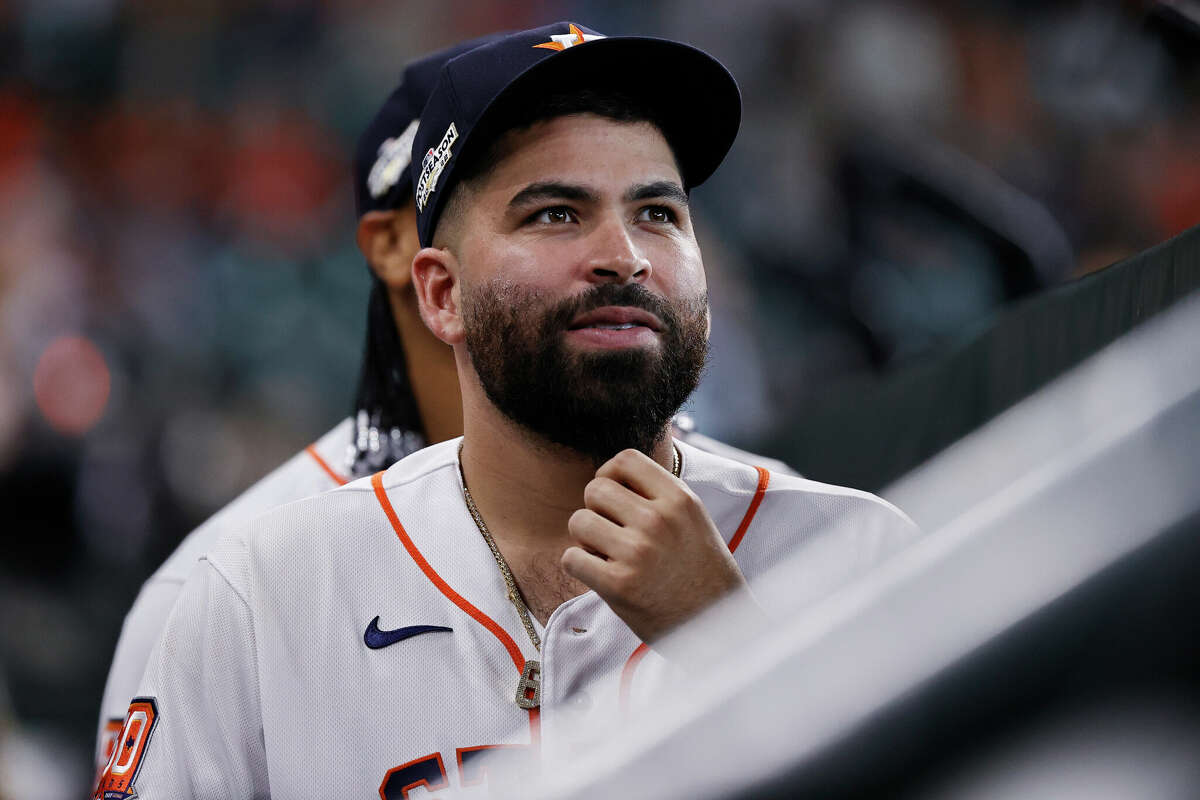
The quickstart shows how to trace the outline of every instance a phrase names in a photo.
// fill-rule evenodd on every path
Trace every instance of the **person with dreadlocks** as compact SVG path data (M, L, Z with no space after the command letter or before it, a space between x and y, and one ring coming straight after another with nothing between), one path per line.
M142 587L123 624L103 694L96 754L98 769L107 764L151 650L160 635L174 601L194 564L226 530L271 508L327 490L387 467L423 446L461 435L462 423L457 378L449 348L432 337L420 320L410 282L411 259L419 247L409 166L411 145L420 112L445 61L487 41L488 36L444 49L408 65L398 86L387 98L358 141L353 159L357 221L356 239L371 271L366 340L354 414L262 479L188 535Z
M433 335L420 318L410 267L419 247L409 154L422 108L445 61L496 38L489 36L458 44L412 63L357 142L354 165L357 222L356 241L369 266L371 278L366 339L353 415L262 479L188 535L143 586L122 627L103 695L96 751L98 769L108 763L148 657L194 564L225 532L274 507L320 493L381 470L421 448L463 435L462 405L453 350ZM675 418L675 436L700 449L767 467L778 474L792 471L780 462L743 452L697 433L686 416Z

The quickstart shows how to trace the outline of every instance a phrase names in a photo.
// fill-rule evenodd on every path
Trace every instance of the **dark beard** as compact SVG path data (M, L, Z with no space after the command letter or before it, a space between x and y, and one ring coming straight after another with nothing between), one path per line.
M649 455L667 432L668 423L700 382L707 356L707 295L672 304L638 284L601 284L557 304L546 303L538 293L507 285L487 284L463 293L463 316L466 346L487 397L508 418L548 442L588 456L597 467L625 448L633 448ZM664 323L658 350L630 349L582 353L569 352L563 340L569 325L579 314L605 306L639 307L656 315Z

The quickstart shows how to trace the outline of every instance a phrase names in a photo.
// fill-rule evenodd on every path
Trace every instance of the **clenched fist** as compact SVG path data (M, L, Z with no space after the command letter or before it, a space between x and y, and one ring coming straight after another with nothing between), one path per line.
M564 571L598 593L644 642L651 643L722 597L736 591L749 592L746 581L705 507L687 485L646 455L636 450L624 450L605 463L584 490L585 507L571 515L568 526L570 536L578 545L566 548L560 561Z

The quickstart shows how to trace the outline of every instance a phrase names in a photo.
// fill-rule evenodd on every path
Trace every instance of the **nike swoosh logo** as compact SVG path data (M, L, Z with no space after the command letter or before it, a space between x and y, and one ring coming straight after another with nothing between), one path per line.
M422 625L408 626L385 631L378 628L379 616L376 616L370 623L365 631L363 640L366 646L371 649L380 649L418 635L434 632L451 632L451 628L442 626Z

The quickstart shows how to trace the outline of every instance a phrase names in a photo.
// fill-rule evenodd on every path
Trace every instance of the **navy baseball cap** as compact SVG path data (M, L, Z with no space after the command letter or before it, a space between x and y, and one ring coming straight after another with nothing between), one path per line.
M356 209L358 218L373 210L398 208L412 199L409 165L412 144L421 111L428 99L442 68L448 60L506 34L494 34L463 42L431 54L409 64L403 72L400 85L393 90L358 140L354 156L354 176Z
M566 89L614 89L638 99L655 110L656 119L678 162L686 190L699 185L717 169L736 137L741 117L741 97L736 81L724 66L709 54L683 43L652 37L606 36L579 25L561 22L498 38L448 61L440 71L413 141L411 167L421 245L430 246L438 219L456 181L455 170L466 152L486 145L501 131L491 130L506 109L518 108L523 101Z

